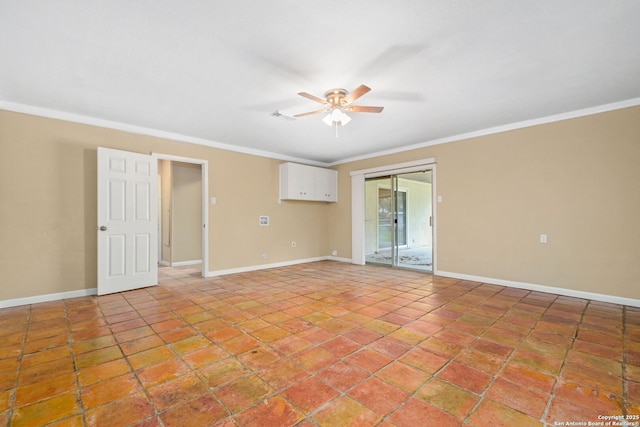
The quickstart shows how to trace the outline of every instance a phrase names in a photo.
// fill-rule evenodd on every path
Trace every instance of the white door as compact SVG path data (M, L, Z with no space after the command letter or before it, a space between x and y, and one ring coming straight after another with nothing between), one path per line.
M157 199L158 191L157 160L152 156L98 147L98 295L101 295L155 285L158 279L157 260L158 235L157 224Z

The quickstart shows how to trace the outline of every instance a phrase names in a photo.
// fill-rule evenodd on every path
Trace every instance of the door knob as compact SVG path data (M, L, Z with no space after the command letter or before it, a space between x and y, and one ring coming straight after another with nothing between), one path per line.
M107 229L107 227L105 226L100 226L99 229L101 231L106 231Z

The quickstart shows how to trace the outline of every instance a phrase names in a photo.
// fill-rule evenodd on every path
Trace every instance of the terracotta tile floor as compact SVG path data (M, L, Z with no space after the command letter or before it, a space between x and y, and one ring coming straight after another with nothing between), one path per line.
M332 262L320 262L202 280L194 268L160 269L160 286L107 296L79 298L0 310L0 425L23 426L285 426L552 426L603 421L602 416L640 415L640 309L630 307L433 276L422 273Z

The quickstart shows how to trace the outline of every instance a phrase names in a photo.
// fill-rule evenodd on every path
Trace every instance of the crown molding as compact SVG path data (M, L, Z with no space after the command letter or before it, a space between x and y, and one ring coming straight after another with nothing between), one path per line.
M380 151L359 156L347 158L332 162L324 162L288 156L282 154L224 143L160 130L86 116L55 110L0 100L0 109L21 113L101 127L143 135L150 136L199 145L235 152L285 161L289 161L323 167L331 167L351 162L389 155L462 140L561 121L640 105L640 97L626 100L549 116L512 123L442 138L435 139L393 149Z
M205 146L235 152L286 161L289 161L324 167L329 165L325 162L321 162L312 160L289 156L277 153L229 144L155 129L81 115L50 109L0 100L0 109L37 116L54 119L89 125L132 133L141 135L150 136L181 142Z
M351 162L389 155L447 143L509 131L581 117L640 105L640 98L634 98L628 100L587 108L540 118L532 119L494 127L427 141L397 148L339 160L328 164L329 167Z

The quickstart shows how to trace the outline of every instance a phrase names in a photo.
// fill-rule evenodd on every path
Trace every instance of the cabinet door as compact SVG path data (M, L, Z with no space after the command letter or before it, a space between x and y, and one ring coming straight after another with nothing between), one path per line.
M315 200L331 202L337 202L337 171L328 169L317 168L315 172Z
M309 200L314 200L315 194L314 182L315 182L313 174L309 173L308 167L302 165L291 163L281 164L280 174L281 172L281 198L284 199Z

